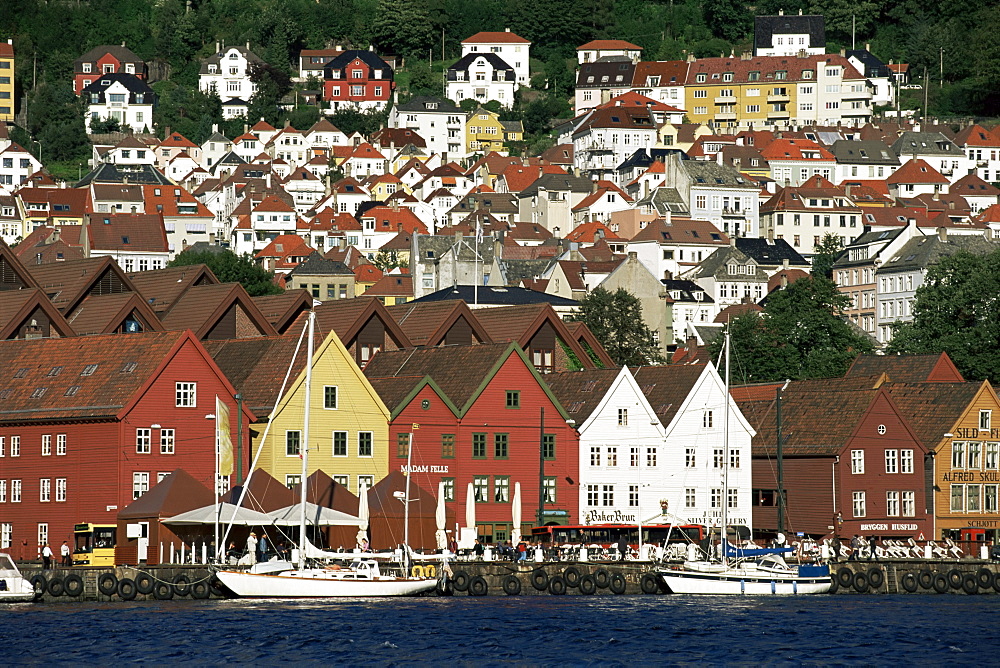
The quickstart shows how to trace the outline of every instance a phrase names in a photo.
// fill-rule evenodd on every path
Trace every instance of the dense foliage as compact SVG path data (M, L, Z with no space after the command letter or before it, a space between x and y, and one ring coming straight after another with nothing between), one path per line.
M873 352L873 342L840 317L850 298L838 292L834 283L826 277L817 276L803 278L768 296L763 313L747 312L729 323L733 349L734 376L742 382L761 382L788 379L822 378L842 376L857 354ZM714 359L718 358L724 339L719 336L709 347Z
M239 282L251 296L281 294L284 290L273 282L274 275L256 264L249 255L239 256L228 250L219 252L209 251L201 251L189 249L180 253L170 262L169 266L186 266L200 264L206 264L222 283Z
M1000 382L1000 249L988 255L978 255L962 252L943 259L929 270L921 287L917 288L912 322L896 326L888 351L902 353L930 353L947 352L965 378L969 380L987 379L994 383Z
M635 366L660 363L664 361L654 340L653 335L642 319L642 306L639 299L621 287L613 293L599 286L580 301L580 311L566 319L585 323L617 365Z

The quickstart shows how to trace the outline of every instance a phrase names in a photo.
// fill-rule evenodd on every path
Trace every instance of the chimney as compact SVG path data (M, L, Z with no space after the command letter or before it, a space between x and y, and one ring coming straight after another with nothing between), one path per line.
M461 242L463 236L461 231L457 229L454 233L455 243Z
M221 52L221 46L219 41L216 41L215 49L215 53L217 54Z
M342 236L338 238L338 248L342 250L346 249L347 245L347 241L346 237Z
M947 228L942 226L937 229L938 237L940 242L947 242Z
M789 268L789 259L787 258L783 258L782 261L782 266L783 270L788 270Z
M848 198L852 197L851 196L852 190L852 184L846 184L845 187L845 193Z
M865 50L869 52L870 52L871 48L871 47L870 43L866 43L865 46Z

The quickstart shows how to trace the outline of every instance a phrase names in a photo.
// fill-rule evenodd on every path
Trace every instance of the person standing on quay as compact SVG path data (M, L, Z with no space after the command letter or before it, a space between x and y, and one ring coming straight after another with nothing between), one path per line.
M848 561L859 561L861 557L859 553L861 546L861 540L858 534L855 534L851 540L850 545L851 553L848 557Z
M53 553L51 549L47 543L43 547L41 554L43 562L43 570L50 570L51 568Z
M63 541L61 548L61 552L62 564L65 567L71 567L72 563L71 552L67 541Z

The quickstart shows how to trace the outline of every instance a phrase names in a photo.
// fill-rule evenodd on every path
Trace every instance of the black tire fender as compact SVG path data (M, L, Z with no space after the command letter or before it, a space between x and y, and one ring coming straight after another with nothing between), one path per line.
M844 566L838 569L836 573L836 577L840 586L846 589L851 587L853 582L854 573L851 568Z
M973 573L965 573L962 582L962 589L967 594L977 594L979 589L979 583L977 575Z
M468 588L469 595L474 596L486 596L488 593L488 585L485 579L481 576L477 575L470 580Z
M983 589L988 589L993 587L994 579L994 575L992 571L986 567L982 567L977 572L977 579L979 587Z
M581 577L581 574L578 568L571 566L564 570L562 578L563 577L568 588L578 588Z
M471 579L469 575L466 571L460 570L455 572L453 579L453 584L455 591L464 592L468 591L471 583Z
M36 574L29 579L34 589L36 599L44 595L47 590L47 581L44 575L40 574Z
M594 576L588 574L581 577L578 586L581 594L586 595L592 595L596 593L598 588Z
M190 582L186 575L182 574L177 574L172 580L172 586L174 595L181 597L188 596L190 592Z
M956 568L953 568L947 572L948 583L951 588L956 590L961 589L964 575L962 571Z
M112 596L117 592L118 578L114 573L106 572L108 573L103 573L99 576L97 585L100 593L107 596Z
M852 586L855 591L859 593L865 593L869 591L870 585L867 573L863 571L859 571L854 574L852 582Z
M839 591L840 587L838 579L835 575L830 577L831 584L830 588L827 593L831 594L835 594Z
M73 573L66 576L63 581L64 587L64 592L67 596L74 597L78 597L82 595L84 590L84 583L82 577L77 574Z
M917 580L920 587L925 590L929 590L933 588L934 584L934 573L928 569L922 569L917 576Z
M56 576L48 580L47 589L48 594L54 597L62 596L65 592L64 582L61 577Z
M949 589L949 581L947 576L942 573L935 573L933 577L933 588L937 593L942 594L946 593Z
M912 571L904 574L900 580L901 587L908 593L915 593L918 588L918 583L916 575Z
M550 579L547 572L542 568L536 568L531 575L531 583L534 588L539 591L544 591L548 589Z
M660 587L659 583L660 579L656 574L647 572L643 574L640 580L640 589L643 594L655 594L660 591Z
M609 584L609 588L612 593L616 595L621 595L625 593L627 585L625 577L620 573L615 573L610 576Z
M596 570L593 575L597 587L601 589L605 589L609 587L610 581L610 575L607 569L601 567Z
M872 590L878 590L884 584L885 578L885 574L882 568L876 566L868 570L867 575Z
M154 583L153 591L153 595L156 600L171 600L174 596L174 591L173 587L170 583L159 581Z
M139 572L134 579L135 586L139 594L148 595L153 593L154 585L154 579L147 573L143 572Z
M190 594L192 598L201 600L208 599L211 595L211 590L207 580L201 580L190 585Z
M502 588L505 594L509 596L515 596L520 594L522 586L519 578L515 575L509 574L502 579Z
M135 582L129 578L123 578L118 582L117 589L118 596L124 601L131 601L135 599L137 594L137 588Z
M566 593L567 586L564 579L560 576L556 575L549 579L548 584L548 589L551 595L562 595Z

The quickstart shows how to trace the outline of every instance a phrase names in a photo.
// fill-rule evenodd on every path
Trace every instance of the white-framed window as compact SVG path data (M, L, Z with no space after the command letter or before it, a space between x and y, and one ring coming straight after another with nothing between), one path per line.
M646 452L646 457L647 459L646 464L647 468L657 467L657 458L658 448L654 447L647 447Z
M20 436L10 436L10 457L20 457Z
M614 494L615 486L612 484L604 484L602 487L602 506L606 507L610 507L614 505Z
M170 472L160 471L162 472L157 472L156 479L156 483L158 484L165 478L169 475L170 475Z
M899 491L886 491L886 515L892 517L899 516L900 512L899 501Z
M888 474L895 474L898 470L898 451L895 449L886 449L884 454L885 462L885 472Z
M685 488L685 508L696 508L696 488Z
M7 499L7 480L0 480L0 503L6 503Z
M57 434L56 441L56 456L65 456L67 453L67 434ZM2 443L0 443L0 450L2 450Z
M1000 443L996 442L987 442L985 446L984 468L988 470L997 470L1000 462ZM0 447L2 447L2 443L0 443Z
M630 467L636 468L640 465L640 461L641 453L640 448L636 446L630 446Z
M5 449L5 437L1 436L0 437L0 458L4 457L6 456Z
M984 512L989 512L994 513L998 511L998 485L994 484L986 484L984 487L984 504L983 508Z
M715 448L713 451L713 469L719 469L723 468L724 464L724 448Z
M133 499L137 499L143 495L149 488L149 472L137 472L133 472Z
M324 386L324 408L330 410L336 410L338 407L338 386Z
M966 506L967 512L976 513L981 511L981 492L982 486L977 484L971 484L966 486Z
M0 549L6 549L11 547L12 539L12 523L0 523Z
M685 468L696 468L696 449L690 447L685 449Z
M864 451L859 449L851 451L851 470L852 474L864 474Z
M136 428L136 454L151 454L151 429L147 428Z
M854 491L852 494L852 503L853 517L858 518L866 516L866 491Z
M950 511L954 513L964 512L965 506L965 484L952 484L950 488Z
M337 457L348 457L348 431L334 431L332 437L332 456Z
M599 486L595 484L587 484L587 505L590 507L594 507L598 506L599 502Z
M39 479L39 501L42 503L46 503L50 501L51 497L51 479L47 478Z
M289 489L293 489L299 485L301 481L301 474L286 474L285 479L285 486Z
M713 428L714 424L714 416L712 410L703 410L703 419L702 428L708 429Z
M49 528L48 523L38 523L37 528L37 538L39 546L44 546L48 544L49 540Z
M727 507L730 509L734 509L738 508L738 489L732 488L727 488Z
M50 434L42 434L41 449L41 456L50 456L52 453L52 438Z
M991 431L991 410L979 410L979 427L980 431Z
M21 501L22 483L20 479L12 479L10 487L10 503L20 503Z
M197 400L196 391L197 382L178 382L175 384L176 400L175 407L196 407Z
M903 474L912 474L914 471L914 451L911 449L902 449L898 452L900 453L899 468L899 472Z
M618 426L623 427L628 426L628 408L618 408Z
M295 430L286 430L286 457L296 457L301 455L301 431Z
M952 442L952 469L958 469L965 468L965 442Z
M901 505L901 515L905 517L915 517L915 491L903 491L900 493Z
M607 466L612 467L617 467L617 446L607 446Z
M978 441L973 441L968 443L967 452L967 468L972 469L977 469L981 468L981 461L982 443Z
M729 450L729 469L739 469L741 464L740 450L735 448Z
M639 503L639 485L628 485L628 496L629 494L628 503L629 507L638 507Z
M368 431L358 432L358 456L370 458L373 457L373 432Z
M55 488L55 502L65 502L67 499L67 478L57 478Z
M721 508L722 498L722 488L711 488L710 493L710 508Z
M601 446L591 446L590 451L590 466L597 467L601 465Z
M160 429L160 454L175 454L175 445L176 441L174 429L170 428L171 429Z

